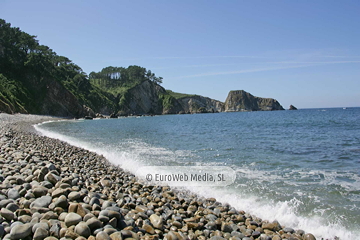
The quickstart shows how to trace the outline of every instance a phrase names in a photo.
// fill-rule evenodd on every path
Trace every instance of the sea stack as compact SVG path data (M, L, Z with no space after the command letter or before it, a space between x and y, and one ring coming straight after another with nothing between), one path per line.
M225 102L225 111L227 112L246 111L265 111L280 110L284 110L284 109L277 100L276 100L272 98L263 98L254 96L251 94L243 90L239 90L235 91L230 91L227 98Z
M295 106L291 105L290 104L289 110L298 110Z

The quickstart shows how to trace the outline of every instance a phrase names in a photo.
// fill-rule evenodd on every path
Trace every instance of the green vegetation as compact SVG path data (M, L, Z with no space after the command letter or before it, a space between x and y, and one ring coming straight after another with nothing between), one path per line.
M0 63L1 83L1 101L0 110L11 112L15 112L44 113L43 105L51 102L51 106L62 105L54 99L54 95L70 91L71 93L68 100L70 103L73 99L77 99L80 105L86 105L92 108L96 108L99 102L106 102L111 107L115 107L111 102L112 96L91 85L86 75L81 68L66 57L57 55L53 50L46 46L39 44L35 36L30 35L22 31L18 28L11 27L11 24L0 18ZM50 94L49 89L55 91Z
M141 83L148 80L158 84L162 83L162 77L156 77L155 74L145 68L138 66L134 65L127 68L119 67L113 67L111 66L104 68L99 72L90 72L89 77L90 83L98 87L103 90L111 93L115 96L119 95L117 94L124 95L128 89L132 88Z
M0 18L0 111L11 112L24 112L39 114L56 114L57 108L62 108L70 116L81 115L82 110L84 105L91 108L96 112L116 112L120 109L124 109L128 103L129 96L128 91L132 88L145 81L150 81L156 84L162 83L162 78L157 76L149 70L139 66L129 66L128 68L118 67L107 67L98 72L90 72L89 78L81 68L66 57L57 55L53 50L46 46L40 45L36 37L28 34L15 27L11 27L11 24ZM48 109L53 107L53 111Z
M159 98L161 105L162 105L165 112L167 111L171 111L169 110L172 109L175 104L176 99L171 95L166 92L165 94L159 94Z
M24 108L23 103L19 100L17 96L26 95L23 90L23 89L24 88L14 81L11 81L1 74L0 75L0 109L5 109L9 112L19 112L26 113L26 111Z
M193 97L198 95L191 94L187 94L174 92L170 90L166 90L167 93L176 99L178 99L188 97Z

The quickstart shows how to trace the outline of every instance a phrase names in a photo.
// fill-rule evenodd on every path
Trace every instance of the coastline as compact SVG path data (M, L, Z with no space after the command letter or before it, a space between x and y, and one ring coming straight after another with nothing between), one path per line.
M301 239L305 240L316 239L313 235L300 230L283 227L277 222L269 222L247 214L239 209L236 210L227 204L221 204L212 198L204 199L191 193L186 193L165 187L145 186L136 181L133 175L109 163L104 157L58 140L38 135L32 125L49 120L59 120L59 118L31 115L17 115L0 114L1 151L0 158L3 180L1 185L0 202L0 213L4 220L0 227L0 237L16 239L28 237L36 239L123 239L127 238L140 239L247 239Z

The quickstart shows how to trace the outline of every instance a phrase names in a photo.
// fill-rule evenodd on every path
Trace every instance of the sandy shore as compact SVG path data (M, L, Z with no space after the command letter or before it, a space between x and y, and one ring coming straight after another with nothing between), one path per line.
M303 231L282 226L277 221L271 222L257 218L226 204L221 204L213 198L205 199L190 193L180 192L168 187L148 186L143 185L131 174L124 171L119 166L113 166L102 156L57 140L37 135L32 125L41 122L56 119L51 117L30 115L16 115L0 114L0 216L0 239L95 239L99 240L106 239L209 239L218 240L222 239L243 240L257 239L266 240L311 240L316 238L311 234Z

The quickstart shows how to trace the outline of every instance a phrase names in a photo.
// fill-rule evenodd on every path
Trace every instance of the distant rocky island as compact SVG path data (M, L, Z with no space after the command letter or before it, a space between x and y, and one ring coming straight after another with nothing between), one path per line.
M289 110L298 110L295 106L291 105L290 104Z
M227 112L242 111L267 111L280 110L284 110L284 109L277 100L276 100L272 98L266 98L256 97L249 93L243 90L240 90L236 91L230 91L227 98L225 102L225 111Z
M40 45L36 37L13 27L4 20L0 18L0 71L0 112L13 113L24 113L76 118L85 117L89 118L107 116L113 117L135 115L185 114L196 113L207 113L245 111L261 111L284 110L277 100L270 98L264 98L256 97L244 90L230 91L225 103L214 99L198 95L178 93L165 89L161 86L162 78L157 76L149 70L140 66L118 67L109 66L98 72L91 72L88 76L80 67L64 56L59 56L47 46Z

